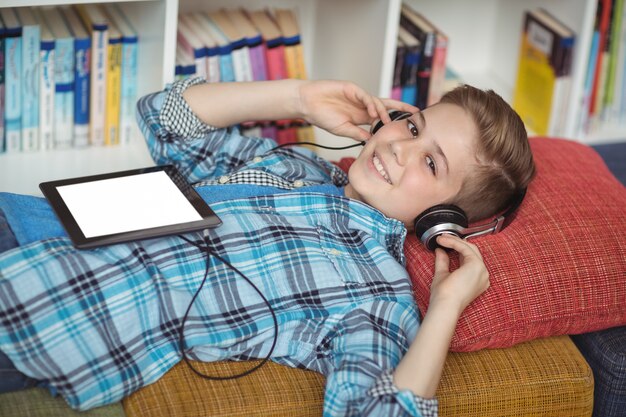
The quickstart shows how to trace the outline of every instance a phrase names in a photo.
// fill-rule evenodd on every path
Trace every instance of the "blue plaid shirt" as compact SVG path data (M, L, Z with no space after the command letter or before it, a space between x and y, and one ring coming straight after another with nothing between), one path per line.
M394 388L391 374L417 333L419 318L402 251L406 230L401 223L360 202L333 195L305 191L311 186L345 184L345 174L307 149L283 149L267 153L276 144L267 139L241 137L234 129L213 129L196 120L179 95L186 85L175 84L171 89L142 98L138 105L139 122L156 164L173 163L202 194L214 184L254 184L292 192L225 200L211 205L224 224L208 231L211 248L243 272L270 301L278 320L278 340L271 359L280 364L314 370L327 376L324 415L416 416L436 412L436 400L419 399L409 391ZM39 240L0 254L0 350L7 354L19 370L36 379L45 380L75 408L82 410L114 402L157 380L182 358L177 345L181 320L204 275L207 255L177 236L77 251L66 237ZM274 324L270 311L250 285L215 257L209 257L209 278L192 308L185 326L186 353L193 359L204 361L259 358L266 356L274 338ZM188 233L185 237L201 242L201 233Z

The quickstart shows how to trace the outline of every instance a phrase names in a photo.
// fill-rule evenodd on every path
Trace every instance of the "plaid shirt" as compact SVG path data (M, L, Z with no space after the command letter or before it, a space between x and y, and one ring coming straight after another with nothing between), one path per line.
M279 324L277 344L271 359L277 363L319 371L327 377L324 415L435 415L437 400L424 400L393 386L391 373L414 338L420 322L402 252L406 230L401 223L360 202L337 196L302 191L222 201L211 205L224 224L208 231L211 247L252 280L273 306ZM155 382L182 358L177 346L181 320L205 272L207 255L177 236L77 251L67 238L49 238L0 254L0 348L24 374L47 382L75 408L83 410L120 400L145 385ZM266 153L275 143L266 139L244 138L233 130L215 129L198 122L179 95L188 83L142 98L138 105L140 125L156 163L175 163L190 182L204 187L208 184L248 183L294 189L310 185L346 183L343 173L308 150L283 149ZM273 341L274 327L271 313L253 288L214 256L209 258L209 278L191 310L185 328L186 353L193 359L208 361L265 357ZM201 233L188 233L186 237L202 242Z

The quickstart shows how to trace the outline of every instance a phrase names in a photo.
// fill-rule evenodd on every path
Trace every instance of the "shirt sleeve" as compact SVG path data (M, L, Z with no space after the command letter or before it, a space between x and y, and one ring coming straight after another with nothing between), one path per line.
M399 389L393 384L393 371L401 358L406 352L414 334L410 329L416 327L417 319L410 306L394 303L373 302L370 309L361 307L342 318L333 338L321 343L329 348L328 355L331 361L327 378L324 405L324 415L394 416L430 417L438 415L438 400L419 397L409 390Z
M146 95L139 100L137 106L137 119L151 155L157 165L174 164L189 183L213 179L229 173L246 161L266 152L276 146L276 142L271 139L246 137L242 135L237 127L217 128L203 123L194 113L181 94L190 86L206 82L201 78L197 77L176 82L162 91Z

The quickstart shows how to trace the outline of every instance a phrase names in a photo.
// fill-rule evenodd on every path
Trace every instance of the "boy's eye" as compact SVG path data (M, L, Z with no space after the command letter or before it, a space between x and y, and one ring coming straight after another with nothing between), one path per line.
M433 158L429 156L426 157L426 162L431 171L433 175L436 175L436 165Z
M416 125L412 120L408 119L407 120L407 126L409 131L414 138L418 136L420 134Z

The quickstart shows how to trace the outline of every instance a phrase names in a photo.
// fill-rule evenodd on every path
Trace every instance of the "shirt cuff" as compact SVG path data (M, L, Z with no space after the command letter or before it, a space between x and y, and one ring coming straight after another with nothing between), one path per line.
M203 123L194 113L182 96L183 92L191 86L206 83L206 80L200 77L194 77L178 81L172 84L169 89L159 116L160 123L170 134L183 139L194 139L202 137L208 132L217 129L214 127Z
M400 393L400 390L393 384L393 370L385 370L375 385L369 389L368 394L373 397L377 397L390 395L394 396ZM438 401L436 398L428 399L413 395L416 407L417 407L423 417L438 417Z

